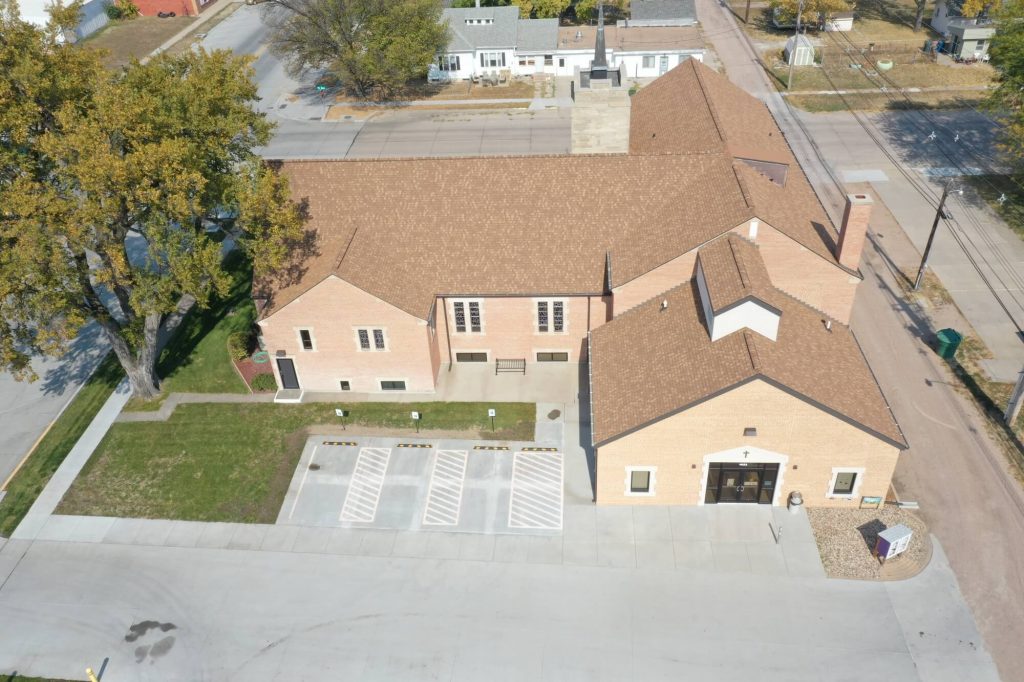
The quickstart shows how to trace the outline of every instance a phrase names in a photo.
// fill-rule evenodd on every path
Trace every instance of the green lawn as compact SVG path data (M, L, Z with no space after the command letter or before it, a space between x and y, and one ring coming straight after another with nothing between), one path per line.
M163 352L157 366L157 375L162 378L162 397L151 401L132 399L125 410L159 410L163 397L172 392L221 393L249 393L248 389L234 368L227 347L227 339L232 333L250 328L255 320L255 308L251 299L252 268L240 252L234 252L224 261L224 267L233 275L231 291L223 298L211 300L207 309L192 308Z
M0 536L9 536L27 512L49 480L121 380L125 376L112 352L101 363L98 368L46 434L32 454L8 485L6 497L0 502Z
M386 428L411 428L410 410L422 412L420 428L426 438L432 430L469 432L480 439L533 440L536 405L529 403L423 403L376 403L279 405L275 404L180 404L167 422L119 423L113 426L59 506L58 513L211 521L271 523L275 520L304 445L308 427L325 425L340 426L335 411L336 406L350 411L349 424ZM492 434L486 408L497 408L496 431Z

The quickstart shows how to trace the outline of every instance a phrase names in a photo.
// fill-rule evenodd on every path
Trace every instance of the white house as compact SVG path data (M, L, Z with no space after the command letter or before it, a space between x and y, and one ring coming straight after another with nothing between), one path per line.
M74 31L75 38L81 39L101 28L109 21L105 11L106 0L89 0L83 5L81 19ZM49 18L48 9L56 4L53 0L19 0L16 6L23 20L41 27L47 25Z
M513 75L543 74L572 76L577 68L587 68L593 58L596 30L595 26L559 27L557 19L520 19L517 6L501 7L448 8L443 11L452 35L447 51L438 57L437 65L440 71L453 79L466 79L476 75L506 70ZM703 61L703 40L695 26L624 26L606 26L606 50L609 67L616 70L624 63L630 77L657 77L690 57Z

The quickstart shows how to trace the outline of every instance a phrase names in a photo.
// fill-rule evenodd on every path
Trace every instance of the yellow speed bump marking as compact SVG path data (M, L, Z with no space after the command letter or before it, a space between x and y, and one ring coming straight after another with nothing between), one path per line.
M506 451L510 449L509 446L489 445L478 445L473 448L475 450L493 450Z
M357 442L347 441L323 441L322 445L329 446L357 446Z
M540 447L527 447L522 449L522 451L527 452L558 452L558 448Z
M403 448L431 448L434 446L431 444L425 444L403 443L398 443L396 447Z

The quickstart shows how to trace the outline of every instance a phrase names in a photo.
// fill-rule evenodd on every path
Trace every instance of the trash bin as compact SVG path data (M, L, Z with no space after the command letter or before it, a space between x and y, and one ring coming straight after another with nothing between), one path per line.
M798 491L794 491L790 493L788 500L788 507L791 512L796 513L801 509L803 502L802 494Z
M936 335L937 341L936 351L939 356L947 360L952 360L963 338L961 334L952 328L948 328L938 331Z

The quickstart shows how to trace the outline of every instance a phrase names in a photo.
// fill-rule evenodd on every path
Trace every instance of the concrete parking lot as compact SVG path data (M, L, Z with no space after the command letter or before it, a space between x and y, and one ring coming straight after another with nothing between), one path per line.
M557 448L539 446L534 443L504 443L443 439L351 437L339 436L309 438L279 515L277 524L399 530L451 531L481 533L555 533L562 530L564 474L563 455Z

